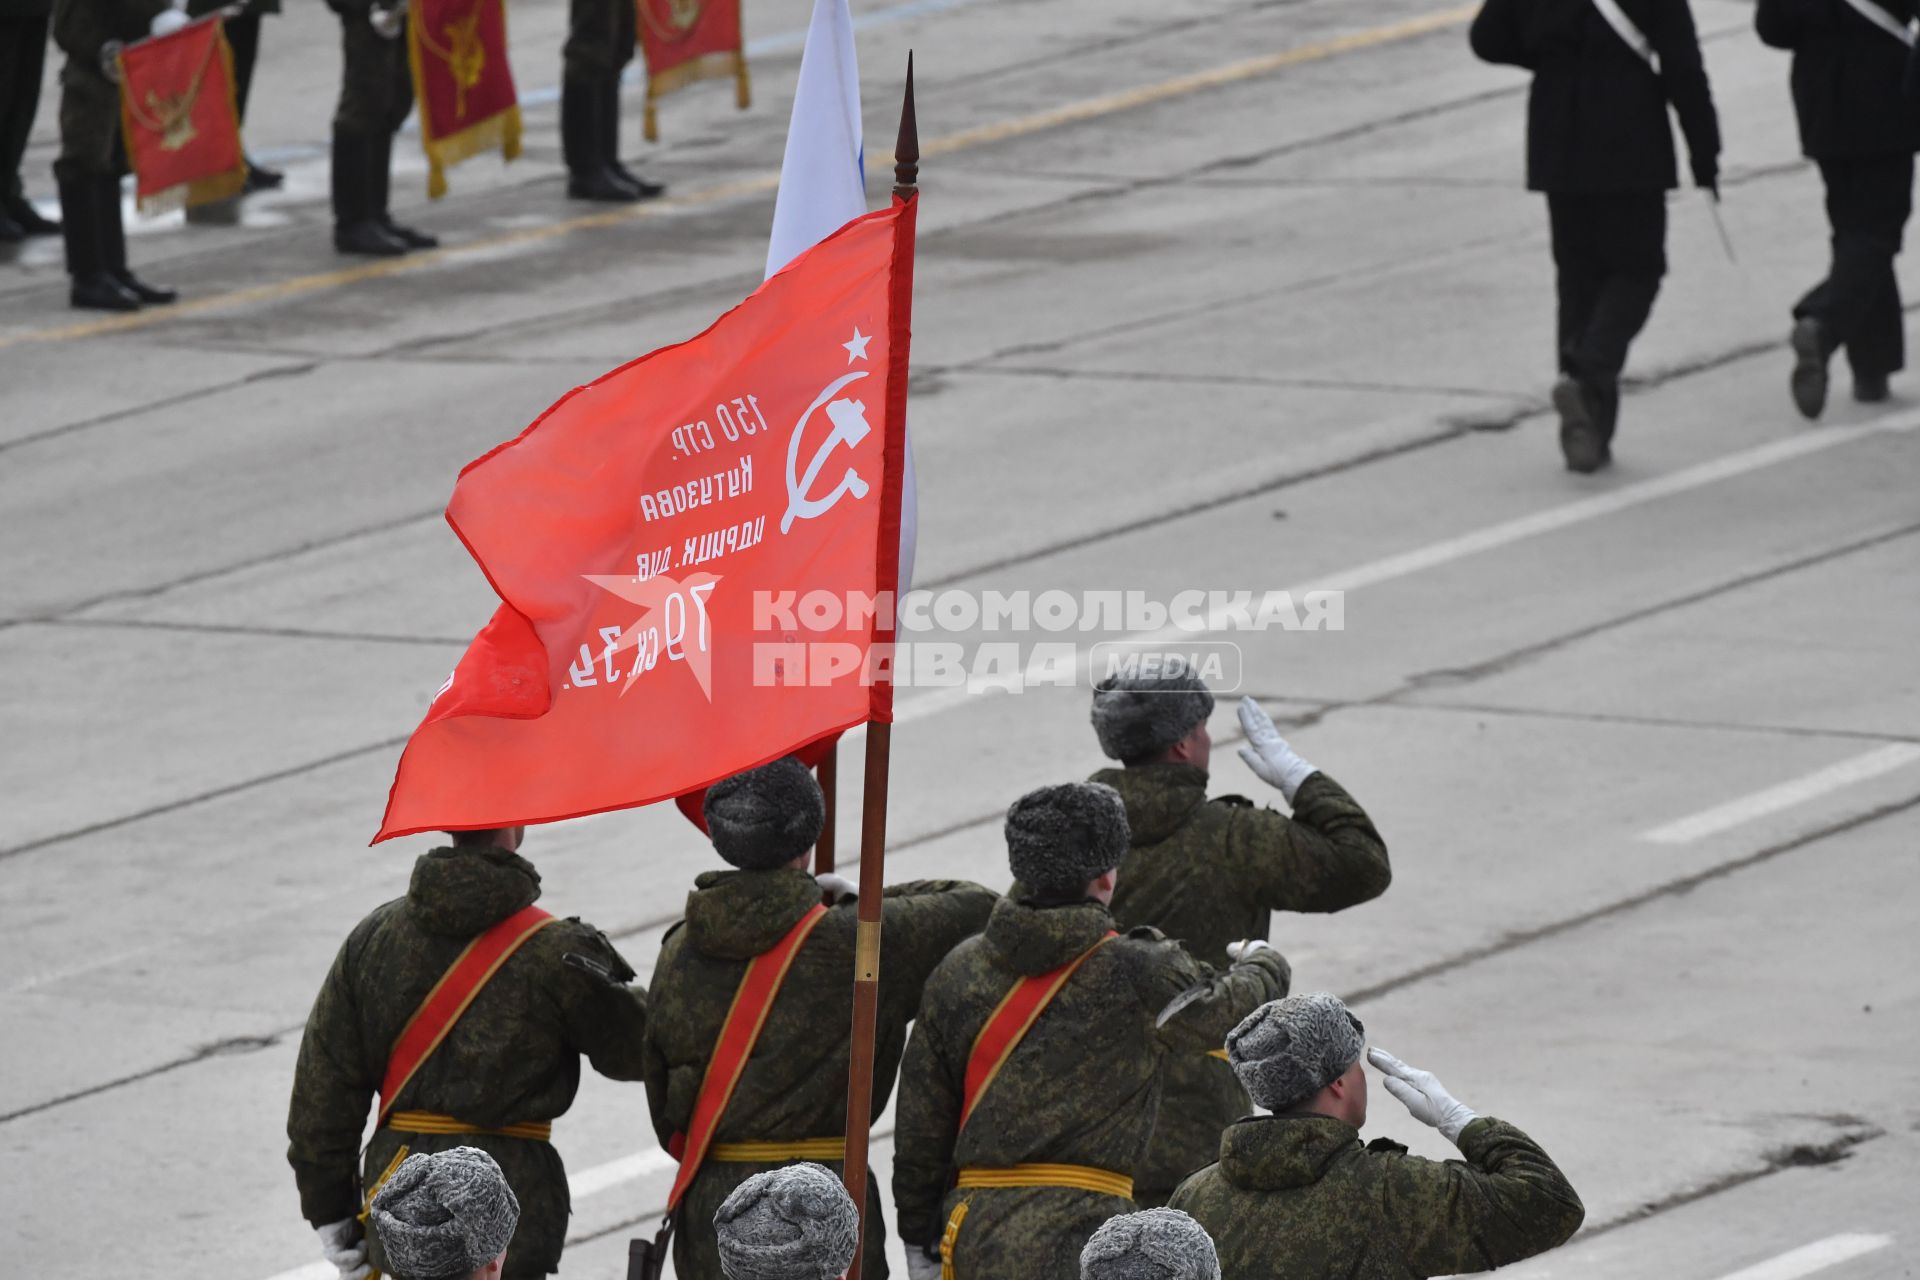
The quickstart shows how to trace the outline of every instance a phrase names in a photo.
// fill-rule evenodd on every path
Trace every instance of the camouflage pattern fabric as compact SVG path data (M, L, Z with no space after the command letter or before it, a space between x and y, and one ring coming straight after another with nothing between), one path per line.
M1313 773L1296 792L1292 817L1233 795L1207 799L1208 773L1188 763L1164 763L1098 772L1090 779L1116 788L1126 806L1133 844L1119 871L1112 912L1123 927L1153 926L1206 962L1223 965L1227 943L1248 938L1268 939L1273 911L1333 912L1373 899L1387 889L1392 873L1385 844L1366 813L1342 787L1323 772ZM1215 1159L1222 1130L1254 1109L1228 1064L1216 1058L1189 1055L1169 1059L1158 1123L1135 1190L1141 1205L1162 1205L1182 1179Z
M723 1022L750 960L772 948L821 898L820 885L804 870L706 872L687 899L686 919L667 934L651 983L651 1015L646 1039L645 1076L654 1128L663 1147L686 1128ZM857 906L850 900L832 907L798 951L714 1136L714 1142L781 1142L845 1135ZM998 895L965 881L921 881L885 889L874 1079L874 1115L881 1114L890 1095L908 1028L928 977L949 951L984 925ZM721 1204L746 1179L776 1164L706 1161L683 1199L674 1238L674 1272L682 1280L723 1280L712 1221ZM877 1189L870 1184L864 1277L883 1280L885 1231Z
M412 1153L432 1153L463 1145L478 1147L499 1162L523 1210L504 1268L509 1277L535 1277L557 1270L569 1215L568 1187L560 1154L548 1142L484 1135L420 1135L378 1129L359 1164L360 1139L395 1039L422 1000L475 935L539 898L540 878L532 864L505 849L434 849L416 862L407 896L377 908L349 934L326 977L307 1023L299 1051L288 1118L289 1152L305 1218L317 1227L359 1214L364 1192L385 1172L403 1145ZM643 993L624 985L634 973L601 933L576 919L555 922L538 932L508 959L394 1101L394 1110L432 1112L485 1128L556 1119L568 1110L578 1089L582 1053L601 1074L624 1081L640 1078L647 1007ZM577 953L609 970L611 982L564 963L567 953ZM372 1243L372 1265L386 1269L377 1240Z
M1224 1274L1241 1280L1402 1280L1487 1270L1533 1256L1564 1243L1584 1220L1584 1207L1571 1185L1542 1149L1516 1127L1485 1116L1471 1122L1461 1135L1462 1160L1435 1162L1406 1154L1406 1147L1380 1139L1363 1147L1354 1128L1330 1117L1287 1115L1242 1120L1223 1136L1219 1162L1196 1174L1175 1192L1171 1205L1195 1217L1214 1239Z
M997 1005L1020 978L1053 970L1082 954L1114 926L1109 911L1096 902L1051 907L1008 899L997 905L984 934L956 949L930 980L902 1070L893 1185L901 1235L910 1247L937 1243L956 1204L969 1202L954 1257L957 1280L1072 1280L1083 1246L1102 1221L1135 1208L1131 1200L1074 1189L953 1189L953 1178L961 1167L1003 1168L1024 1163L1073 1164L1133 1176L1141 1163L1160 1098L1163 1063L1171 1057L1201 1057L1252 1009L1287 992L1291 973L1279 953L1265 949L1221 974L1151 929L1136 929L1094 952L1039 1017L988 1088L963 1131L959 1129L964 1076L974 1041ZM1194 999L1162 1027L1155 1020L1183 995Z

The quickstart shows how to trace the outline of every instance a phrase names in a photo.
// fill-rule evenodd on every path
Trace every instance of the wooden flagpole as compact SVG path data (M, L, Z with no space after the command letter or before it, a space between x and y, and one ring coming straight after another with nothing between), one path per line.
M854 1259L845 1280L861 1280L867 1213L867 1193L879 974L891 723L869 720L866 740L854 994L847 1113L847 1147L843 1179L861 1218ZM910 53L896 152L894 196L903 201L915 200L919 151L915 107L912 57Z

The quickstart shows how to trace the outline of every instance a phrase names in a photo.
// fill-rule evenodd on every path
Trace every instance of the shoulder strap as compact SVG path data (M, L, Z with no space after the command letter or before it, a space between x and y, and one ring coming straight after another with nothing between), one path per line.
M475 937L452 963L411 1016L392 1046L380 1091L379 1123L384 1124L401 1090L447 1036L477 995L511 955L536 933L554 921L553 915L531 904L500 921Z
M1912 28L1902 24L1883 8L1869 0L1845 0L1846 4L1862 17L1910 48L1914 46L1916 37Z
M1659 60L1649 39L1624 11L1616 0L1593 0L1596 9L1618 35L1657 75L1660 71Z
M1069 963L1047 972L1022 978L1016 982L992 1013L977 1036L969 1056L965 1076L960 1128L964 1128L984 1093L1025 1035L1079 967L1117 934L1111 931Z
M772 1005L802 944L827 912L823 905L815 905L772 949L752 959L740 982L705 1072L679 1157L680 1167L669 1196L668 1211L671 1215L700 1168L720 1119L743 1072Z

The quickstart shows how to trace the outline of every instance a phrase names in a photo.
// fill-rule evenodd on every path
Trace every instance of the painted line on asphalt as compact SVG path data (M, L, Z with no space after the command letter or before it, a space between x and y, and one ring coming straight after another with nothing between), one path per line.
M1896 742L1780 784L1769 787L1642 833L1639 839L1656 844L1678 845L1689 844L1913 764L1920 761L1920 745Z
M1600 494L1499 523L1407 552L1378 559L1286 589L1293 598L1302 599L1308 591L1352 592L1409 576L1670 497L1812 455L1875 435L1913 431L1920 426L1920 413L1910 411L1858 427L1804 432ZM990 691L961 684L898 702L894 723L908 723L948 711ZM1209 613L1199 629L1173 626L1121 638L1117 644L1171 644L1227 631L1236 616L1224 608ZM1090 649L1079 658L1078 679L1087 675L1092 659Z
M1795 1249L1725 1276L1720 1280L1797 1280L1886 1247L1894 1241L1890 1235L1849 1233L1835 1235Z
M574 232L615 226L775 191L779 183L777 170L697 189L690 193L483 237L474 241L183 301L159 308L0 336L0 350L31 343L67 341L133 331L211 312L289 299L425 269L565 236ZM1293 47L1275 54L1231 63L1115 94L1105 95L1013 119L965 130L922 142L922 159L1009 140L1259 78L1287 68L1418 37L1469 22L1478 5L1467 5ZM888 152L868 155L870 169L891 167L894 157Z

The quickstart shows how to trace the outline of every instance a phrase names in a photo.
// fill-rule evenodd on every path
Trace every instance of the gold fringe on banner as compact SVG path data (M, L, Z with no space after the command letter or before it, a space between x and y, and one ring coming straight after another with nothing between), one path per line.
M725 51L704 55L684 62L655 75L649 72L643 118L643 137L650 142L658 141L656 100L697 81L731 76L736 82L736 106L743 111L751 106L751 86L747 60L743 51Z
M247 174L244 143L239 147L240 159L234 169L198 178L145 196L138 192L139 181L131 140L136 126L157 133L165 131L161 122L150 119L132 103L126 84L124 61L120 61L122 122L122 147L128 167L136 172L136 211L150 217L202 204L233 198L243 193ZM227 88L226 103L236 139L241 132L232 52L221 22L207 60L218 54L225 72ZM205 70L204 64L189 86L187 110L197 101Z

